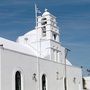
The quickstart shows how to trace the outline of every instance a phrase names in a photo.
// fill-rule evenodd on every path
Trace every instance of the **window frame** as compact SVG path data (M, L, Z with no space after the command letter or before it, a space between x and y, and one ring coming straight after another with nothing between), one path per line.
M41 80L42 84L42 90L48 90L47 89L47 79L46 74L42 74ZM46 87L43 87L43 81L42 77L43 79L43 75L45 79L45 85L44 86ZM45 88L46 89L44 89L44 88Z

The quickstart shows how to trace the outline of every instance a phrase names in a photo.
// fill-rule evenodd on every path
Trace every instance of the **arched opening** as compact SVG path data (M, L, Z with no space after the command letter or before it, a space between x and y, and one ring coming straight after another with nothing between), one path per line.
M42 76L42 90L46 90L46 75L44 73Z
M47 24L47 21L41 21L43 22L40 24L45 25Z
M52 35L54 36L54 40L56 40L56 34Z
M84 78L82 78L83 88L83 89L87 89L86 86L86 82Z
M57 34L56 33L52 33L53 37L53 40L57 40Z
M47 18L42 18L42 20L47 20Z
M66 77L64 79L64 86L65 90L67 90L67 88Z
M43 26L42 29L42 35L43 37L46 36L46 26Z
M20 71L17 71L15 74L15 90L21 90L21 75Z

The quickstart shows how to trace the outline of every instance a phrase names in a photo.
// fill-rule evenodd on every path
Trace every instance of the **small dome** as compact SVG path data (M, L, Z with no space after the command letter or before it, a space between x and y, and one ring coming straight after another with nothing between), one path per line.
M42 15L43 16L50 14L47 10L46 8L45 11Z

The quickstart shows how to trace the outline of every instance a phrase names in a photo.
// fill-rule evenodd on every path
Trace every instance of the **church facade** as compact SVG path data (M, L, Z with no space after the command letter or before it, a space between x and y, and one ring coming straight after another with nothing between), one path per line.
M82 72L80 68L76 67L73 66L67 58L67 49L62 46L60 40L60 35L58 25L57 27L56 17L54 16L45 9L45 11L42 15L37 17L37 24L34 30L30 31L22 36L18 37L17 41L15 42L2 38L0 38L0 89L3 90L45 90L82 90Z

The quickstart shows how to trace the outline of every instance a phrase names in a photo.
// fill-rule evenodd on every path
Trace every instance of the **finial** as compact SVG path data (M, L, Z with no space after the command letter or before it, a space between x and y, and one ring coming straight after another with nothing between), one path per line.
M49 10L45 8L45 12L47 12Z

